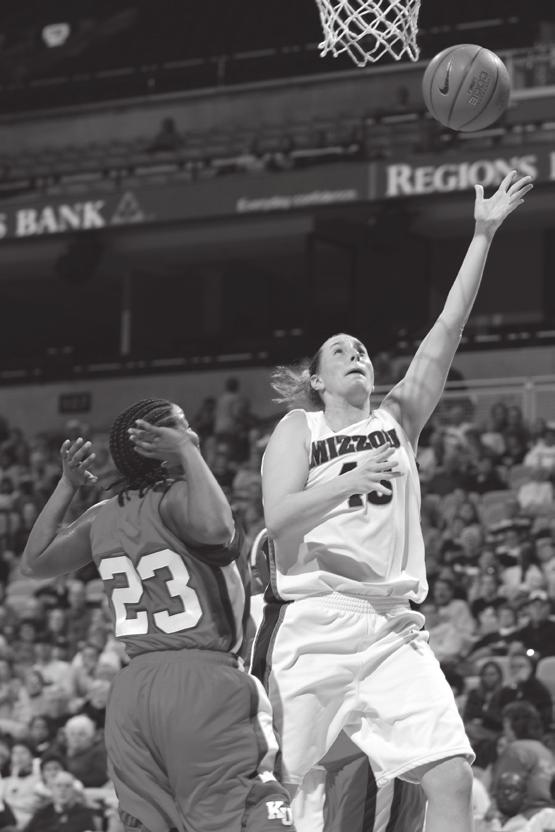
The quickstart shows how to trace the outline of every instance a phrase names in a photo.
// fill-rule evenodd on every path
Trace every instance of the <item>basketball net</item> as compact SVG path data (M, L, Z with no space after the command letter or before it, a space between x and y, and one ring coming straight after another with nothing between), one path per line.
M356 65L363 67L380 59L388 54L398 61L406 54L414 61L418 60L419 50L416 42L418 17L421 0L316 0L325 38L319 45L322 58L330 52L335 57L347 52Z

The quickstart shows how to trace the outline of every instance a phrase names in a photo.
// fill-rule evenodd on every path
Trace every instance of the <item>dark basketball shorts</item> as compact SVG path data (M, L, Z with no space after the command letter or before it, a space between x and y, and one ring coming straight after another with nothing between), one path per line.
M288 794L273 777L277 743L273 732L271 708L261 684L239 668L232 655L200 650L150 652L138 656L116 677L108 703L105 732L110 774L118 797L122 819L127 829L167 832L172 829L184 832L277 832L286 828L293 829Z

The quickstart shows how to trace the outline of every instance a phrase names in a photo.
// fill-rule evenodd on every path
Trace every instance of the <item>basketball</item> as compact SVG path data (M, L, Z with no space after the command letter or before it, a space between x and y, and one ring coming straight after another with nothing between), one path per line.
M479 45L463 44L450 47L437 54L428 65L423 76L422 88L425 105L432 116L443 125L456 131L469 132L481 130L493 124L505 110L509 103L511 84L508 71L502 60L493 52Z

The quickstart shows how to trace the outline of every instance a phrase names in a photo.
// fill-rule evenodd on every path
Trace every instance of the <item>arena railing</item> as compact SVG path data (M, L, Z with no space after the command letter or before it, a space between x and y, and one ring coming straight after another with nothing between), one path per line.
M555 420L555 374L531 377L477 379L447 384L440 403L434 415L440 423L450 423L456 408L460 421L473 423L480 427L485 427L490 413L491 407L498 402L503 402L508 406L516 406L520 408L526 424L531 425L538 419ZM384 397L390 387L379 386L375 391L378 398Z

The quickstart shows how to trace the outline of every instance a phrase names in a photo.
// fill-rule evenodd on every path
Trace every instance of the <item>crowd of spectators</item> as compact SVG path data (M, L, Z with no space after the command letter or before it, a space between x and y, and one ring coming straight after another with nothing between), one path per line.
M550 785L555 769L555 724L552 713L555 690L555 508L553 493L555 470L555 424L540 421L527 425L518 407L496 402L484 424L474 417L469 399L441 405L422 437L418 457L422 489L422 519L431 592L422 606L432 647L451 684L477 757L475 811L479 831L532 829L535 817L551 822L545 812L554 812ZM0 428L0 829L55 830L63 815L65 829L81 832L90 829L120 830L116 797L108 778L103 737L105 706L113 677L128 659L114 637L100 579L93 565L55 582L31 581L20 576L18 564L31 525L58 479L60 435L27 436L3 419ZM204 400L189 418L200 438L202 451L245 529L250 544L264 527L259 464L274 421L257 418L237 379L229 377L222 391ZM71 511L76 514L105 495L114 476L105 434L72 420L65 425L64 436L86 435L95 442L97 484L79 492Z

